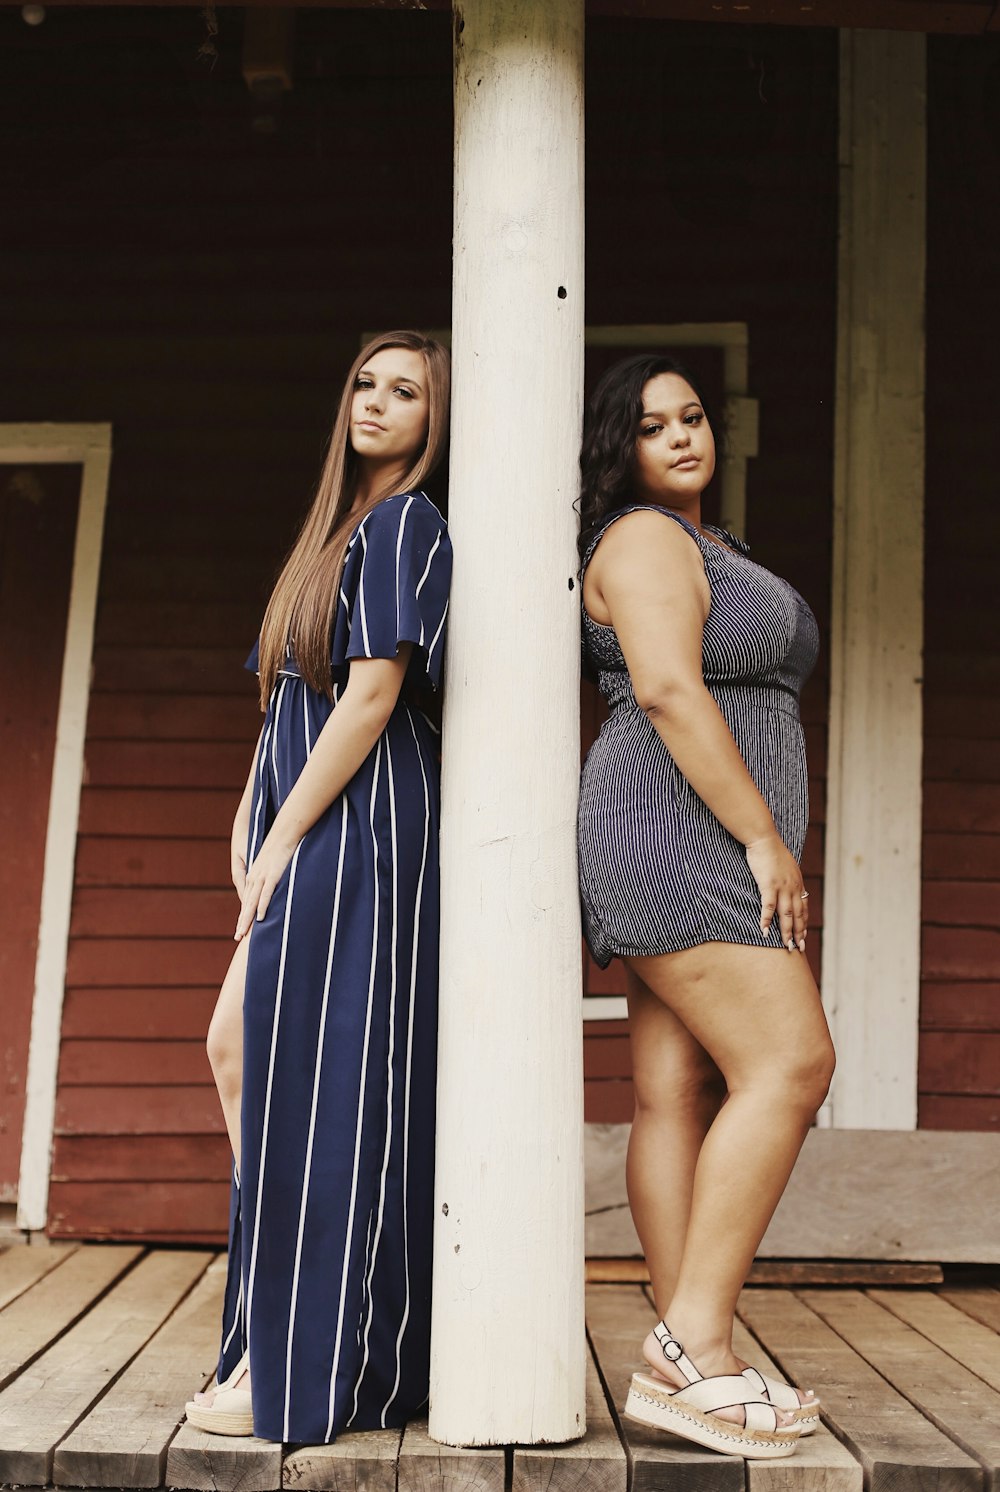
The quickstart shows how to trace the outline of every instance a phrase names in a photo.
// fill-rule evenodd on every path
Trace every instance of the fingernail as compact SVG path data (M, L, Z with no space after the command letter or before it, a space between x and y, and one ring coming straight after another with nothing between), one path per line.
M801 953L805 954L805 940L803 937L799 942L798 946Z

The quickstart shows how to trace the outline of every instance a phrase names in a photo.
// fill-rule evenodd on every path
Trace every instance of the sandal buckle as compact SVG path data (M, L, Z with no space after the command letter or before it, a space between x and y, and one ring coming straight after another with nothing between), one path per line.
M683 1354L683 1346L673 1338L668 1338L664 1341L661 1341L661 1349L665 1358L669 1361L676 1362Z

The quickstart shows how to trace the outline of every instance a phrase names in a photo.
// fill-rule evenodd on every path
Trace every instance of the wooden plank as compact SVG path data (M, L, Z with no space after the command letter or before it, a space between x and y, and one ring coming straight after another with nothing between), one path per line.
M945 1492L983 1492L982 1470L881 1377L869 1363L798 1298L785 1290L745 1290L740 1297L739 1316L793 1381L815 1391L822 1401L824 1420L864 1467L866 1492Z
M216 1089L212 1086L168 1089L134 1087L79 1089L69 1089L57 1096L56 1134L212 1134L224 1132L224 1123Z
M60 1053L59 1086L114 1086L119 1083L164 1086L209 1084L213 1080L203 1038L189 1041L151 1040L142 1041L104 1040L63 1040Z
M285 1457L280 1485L285 1488L295 1488L307 1492L396 1492L396 1471L403 1431L386 1429L339 1435L332 1444L297 1448Z
M813 1130L809 1134L793 1175L757 1255L759 1259L835 1259L943 1263L1000 1263L1000 1242L995 1221L1000 1212L1000 1138L995 1134L837 1130ZM586 1246L588 1255L636 1257L641 1253L627 1205L624 1162L629 1126L588 1124L585 1129L586 1189ZM927 1207L928 1194L934 1196L934 1208Z
M982 1287L958 1287L946 1287L938 1292L940 1297L995 1332L1000 1334L1000 1290Z
M229 1200L229 1179L221 1175L216 1182L173 1181L77 1182L52 1183L50 1195L50 1230L54 1236L77 1237L158 1238L186 1233L224 1235L227 1227Z
M28 1246L16 1245L0 1252L0 1311L59 1265L65 1262L74 1250L73 1244L55 1243L43 1239Z
M476 1492L505 1492L505 1451L497 1447L451 1447L432 1440L428 1434L426 1417L408 1423L404 1432L397 1467L397 1492Z
M793 1286L829 1284L863 1286L937 1284L944 1279L943 1269L937 1264L825 1260L756 1260L752 1266L747 1281L747 1285L774 1285ZM649 1271L643 1258L588 1258L586 1262L587 1283L649 1283Z
M248 674L249 684L246 698L223 695L162 694L149 691L97 694L91 698L88 722L88 742L107 739L164 741L174 739L217 742L232 741L244 743L249 751L260 725L261 714L253 680ZM102 606L110 603L103 597ZM247 653L253 642L247 642Z
M919 1122L922 1131L969 1131L977 1133L1000 1130L1000 1098L994 1097L942 1096L921 1094L919 1106Z
M626 1492L628 1468L626 1456L607 1402L598 1369L589 1346L584 1346L587 1357L586 1434L582 1439L559 1446L514 1447L512 1492L538 1492L542 1487L548 1492Z
M173 837L188 838L229 838L234 811L232 790L200 789L163 789L93 788L85 786L81 794L79 832L84 835L133 835L139 838Z
M923 1029L996 1031L1000 1010L1000 983L979 983L969 981L938 983L928 981L922 985L921 1000L921 1025Z
M272 1492L281 1487L282 1467L282 1444L251 1437L226 1437L198 1430L185 1422L178 1431L167 1451L165 1482L166 1487L188 1489L188 1492Z
M971 1318L965 1311L935 1292L902 1290L895 1291L870 1290L868 1298L906 1323L981 1379L993 1389L1000 1392L1000 1337L995 1330Z
M926 831L951 832L962 829L984 834L1000 832L1000 784L964 783L928 783L924 801L923 823Z
M217 985L186 988L103 988L86 987L67 990L63 1011L62 1040L88 1037L116 1037L122 1039L175 1039L205 1038L219 992Z
M234 945L231 937L191 938L149 937L141 938L71 939L68 963L68 982L78 986L140 985L147 980L159 986L175 984L181 986L221 984L232 957Z
M640 1346L656 1317L640 1287L590 1285L586 1291L588 1331L628 1461L630 1492L656 1492L666 1486L676 1486L686 1492L744 1492L744 1463L689 1446L677 1438L623 1419L622 1412L632 1373L644 1366Z
M923 1089L937 1093L968 1094L982 1096L1000 1095L1000 1031L987 1032L923 1031L920 1038L920 1082Z
M192 888L206 887L229 890L231 886L228 838L200 839L139 838L120 836L81 837L78 846L76 869L76 888L115 886L141 887L146 886Z
M991 928L1000 924L1000 881L924 881L922 897L922 918L925 923L937 923L954 927L972 927Z
M208 937L231 940L240 904L232 884L222 889L190 888L78 888L75 893L70 936L81 937L142 937L157 933L168 933L172 936L197 938Z
M924 832L923 841L923 879L983 879L994 880L1000 877L1000 834L980 834L947 832L935 833Z
M83 1248L72 1251L56 1271L47 1274L5 1308L0 1318L0 1388L4 1387L50 1344L73 1324L140 1256L141 1249L134 1246L109 1248Z
M164 1251L148 1255L68 1332L0 1393L0 1480L42 1487L51 1480L54 1449L145 1343L205 1269L208 1259L203 1251Z
M923 977L930 979L1000 979L1000 930L975 928L953 928L925 926L922 933L922 953L921 966Z
M932 1423L987 1469L987 1486L992 1486L1000 1468L1000 1395L940 1347L865 1294L855 1291L802 1291L801 1299L835 1330Z
M799 1440L794 1457L784 1461L747 1463L747 1492L800 1492L804 1485L811 1492L863 1492L863 1469L859 1461L834 1437L826 1426L821 1426L815 1433ZM737 1321L733 1336L733 1349L742 1361L750 1363L763 1373L783 1381L787 1381L777 1364L741 1322Z
M219 1349L219 1332L226 1275L226 1259L204 1256L207 1269L193 1289L105 1395L54 1452L53 1480L56 1486L131 1488L159 1487L163 1483L169 1442L183 1417L184 1405L193 1392L213 1378Z
M118 741L90 741L86 753L87 779L92 786L223 787L241 792L251 765L251 756L244 741L189 742L173 740L164 742Z
M144 1181L218 1181L228 1174L231 1160L228 1137L224 1134L212 1135L98 1136L71 1137L57 1136L53 1147L52 1182L133 1181L140 1175Z

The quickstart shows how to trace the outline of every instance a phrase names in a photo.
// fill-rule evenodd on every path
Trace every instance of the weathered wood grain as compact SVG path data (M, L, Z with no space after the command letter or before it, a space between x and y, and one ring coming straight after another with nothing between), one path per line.
M859 1291L804 1291L800 1298L860 1353L888 1381L944 1433L985 1466L990 1482L1000 1473L1000 1393L901 1318ZM996 1350L991 1354L994 1371L997 1365ZM911 1312L919 1318L926 1315L917 1308Z
M164 1252L149 1254L72 1328L0 1393L0 1481L39 1487L51 1481L54 1449L155 1331L206 1268L205 1252Z
M678 1492L744 1492L744 1463L687 1445L682 1440L626 1420L622 1413L632 1372L643 1367L641 1344L656 1317L640 1287L589 1285L586 1296L588 1329L628 1460L630 1492L660 1492L667 1487Z
M949 1287L938 1292L941 1297L977 1321L1000 1333L1000 1290L981 1287Z
M504 1492L506 1461L504 1449L499 1447L451 1447L432 1440L428 1434L426 1418L409 1422L404 1432L398 1461L397 1478L398 1492Z
M583 1438L565 1445L549 1447L516 1447L514 1451L512 1492L625 1492L627 1481L627 1460L604 1391L596 1364L588 1346L587 1351L587 1431Z
M993 1389L1000 1392L1000 1335L994 1330L973 1319L962 1309L933 1292L904 1290L897 1291L869 1290L867 1296L877 1304L898 1317L979 1377Z
M793 1381L817 1393L823 1402L823 1419L863 1466L867 1492L982 1492L982 1468L934 1426L863 1358L800 1299L787 1290L744 1290L739 1301L739 1315Z
M341 1434L332 1444L298 1448L285 1456L280 1486L299 1489L303 1492L396 1492L396 1471L403 1431L389 1429Z
M140 1256L141 1248L134 1246L110 1248L83 1248L73 1251L55 1271L47 1274L5 1308L0 1319L0 1388L4 1387L29 1363L88 1309L93 1303Z
M813 1434L799 1440L794 1457L788 1460L747 1463L747 1492L862 1492L863 1472L860 1462L834 1437L826 1426L822 1426ZM751 1363L760 1371L778 1379L786 1381L783 1373L767 1352L741 1322L736 1322L733 1340L734 1350L743 1361Z
M1000 1237L994 1221L1000 1213L1000 1134L842 1130L812 1130L759 1251L760 1259L836 1259L923 1262L1000 1262ZM628 1125L586 1125L587 1255L636 1256L641 1252L626 1202L624 1162Z
M783 1285L787 1286L830 1285L873 1287L884 1285L920 1285L939 1284L944 1278L940 1265L883 1262L877 1261L800 1260L758 1260L752 1265L747 1285ZM586 1265L587 1283L649 1283L649 1270L643 1258L588 1258Z
M166 1487L187 1489L191 1492L272 1492L281 1487L282 1467L282 1448L280 1444L249 1437L227 1437L198 1430L185 1422L175 1436L167 1452Z
M147 1488L162 1486L169 1442L182 1419L186 1400L213 1377L218 1351L222 1301L226 1278L224 1256L211 1263L203 1276L131 1364L55 1452L52 1480L56 1486Z
M74 1250L74 1245L67 1243L53 1243L43 1240L28 1247L17 1245L0 1252L0 1311L68 1258Z

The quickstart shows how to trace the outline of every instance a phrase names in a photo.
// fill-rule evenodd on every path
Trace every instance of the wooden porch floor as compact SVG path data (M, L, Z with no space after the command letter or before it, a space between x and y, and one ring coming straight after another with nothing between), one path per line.
M206 1250L56 1244L11 1248L0 1255L0 1483L38 1488L178 1488L201 1492L274 1492L287 1487L319 1492L683 1492L949 1492L1000 1492L1000 1290L985 1287L860 1289L752 1287L743 1293L739 1351L764 1368L770 1363L822 1395L827 1424L788 1461L771 1464L724 1460L630 1425L618 1416L639 1344L653 1316L641 1285L604 1284L588 1287L588 1435L568 1447L453 1450L430 1441L422 1422L397 1431L344 1436L331 1447L287 1449L255 1440L226 1440L179 1427L180 1409L194 1384L213 1375L225 1260Z

